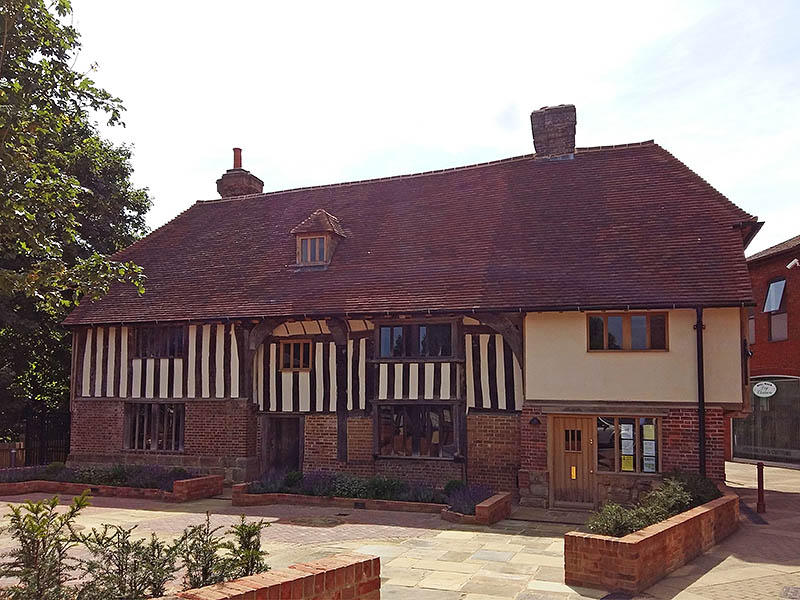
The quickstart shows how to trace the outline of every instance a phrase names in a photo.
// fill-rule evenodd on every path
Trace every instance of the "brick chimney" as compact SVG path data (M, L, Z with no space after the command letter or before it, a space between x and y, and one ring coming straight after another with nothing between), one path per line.
M263 192L263 181L246 170L242 168L241 148L233 148L234 157L233 168L226 171L221 178L217 180L217 192L224 198L253 194L257 194Z
M575 150L576 112L575 106L571 104L544 107L531 113L531 124L537 158L560 157L571 157Z

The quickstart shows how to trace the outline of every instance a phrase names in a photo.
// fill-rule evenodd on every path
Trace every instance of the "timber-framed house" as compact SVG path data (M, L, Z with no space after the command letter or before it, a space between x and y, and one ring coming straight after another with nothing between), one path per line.
M234 150L234 166L216 182L221 199L200 202L114 257L141 264L148 278L146 294L118 285L102 300L82 303L65 321L73 332L71 465L122 462L180 465L224 474L231 481L249 480L268 470L345 471L361 475L386 474L439 485L459 478L517 492L525 504L586 507L608 498L629 499L671 469L700 470L719 480L724 477L724 419L747 410L747 353L743 324L752 295L743 251L760 225L657 144L650 142L588 148L575 148L575 107L563 105L536 110L531 117L536 153L487 163L397 177L265 193L262 181L241 167L241 151Z

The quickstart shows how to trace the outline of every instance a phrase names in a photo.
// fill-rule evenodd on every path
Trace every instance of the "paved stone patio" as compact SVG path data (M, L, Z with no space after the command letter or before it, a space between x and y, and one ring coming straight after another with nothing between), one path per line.
M202 521L205 511L211 512L213 524L232 525L243 511L252 518L264 518L272 524L264 532L262 542L270 554L267 561L274 569L344 551L355 551L382 556L383 600L407 598L418 600L571 600L606 597L606 592L566 586L563 582L563 534L574 526L509 519L490 527L464 526L444 522L436 515L296 506L232 507L228 500L212 499L177 505L143 500L96 498L78 521L82 528L98 527L102 523L138 525L137 533L146 537L152 530L167 538L176 536L188 525ZM800 471L768 468L765 475L768 489L766 524L758 525L744 517L740 531L721 544L649 589L641 598L690 600L711 599L779 599L786 589L800 585ZM728 463L729 482L755 510L755 466ZM0 553L8 549L10 539L0 536ZM19 497L0 497L0 503L21 501Z

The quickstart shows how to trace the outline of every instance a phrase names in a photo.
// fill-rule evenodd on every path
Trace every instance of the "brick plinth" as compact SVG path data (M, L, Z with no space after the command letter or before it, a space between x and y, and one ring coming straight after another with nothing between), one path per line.
M256 449L257 422L254 405L247 399L185 400L184 452L180 453L161 454L156 452L132 452L124 450L124 401L103 398L78 398L73 401L71 425L71 446L68 461L69 466L106 466L110 464L127 464L173 466L201 470L210 474L223 476L227 481L244 481L256 477L258 469Z
M375 470L377 474L404 480L410 482L427 484L442 488L449 480L464 480L464 463L458 463L448 460L416 458L405 459L401 458L380 458L375 461Z
M371 417L363 416L350 416L347 420L347 471L360 476L367 477L374 475L375 469L373 454L374 450L373 443L373 421Z
M489 485L495 492L508 491L517 492L517 476L520 466L520 414L484 413L471 412L467 417L468 461L467 475L469 482Z
M520 469L518 473L518 485L520 497L520 504L528 506L546 507L548 502L547 443L547 417L542 413L541 409L530 402L525 402L519 419L520 443ZM539 424L531 423L534 418L539 420Z
M336 414L306 414L304 418L304 436L303 471L307 473L317 471L337 472L341 470L341 465L337 459L337 435L338 427Z

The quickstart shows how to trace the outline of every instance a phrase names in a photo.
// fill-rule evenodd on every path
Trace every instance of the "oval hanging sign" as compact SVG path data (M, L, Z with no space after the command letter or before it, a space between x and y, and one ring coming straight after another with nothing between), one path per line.
M753 385L753 393L757 396L763 398L767 398L773 396L777 390L777 386L773 382L767 381L761 381Z

